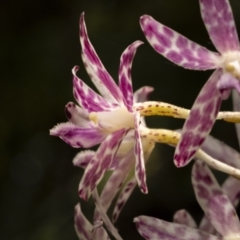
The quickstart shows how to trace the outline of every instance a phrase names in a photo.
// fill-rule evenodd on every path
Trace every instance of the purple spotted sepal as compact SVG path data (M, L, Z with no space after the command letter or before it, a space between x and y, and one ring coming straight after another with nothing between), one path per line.
M220 240L223 238L215 236L214 236L194 228L189 227L181 224L167 222L156 218L145 216L139 216L134 219L134 221L136 225L138 231L144 239L149 240L184 240L216 240Z
M200 92L194 103L190 113L184 124L182 132L181 137L176 148L174 158L174 162L177 167L181 167L187 165L193 158L197 151L201 146L211 130L216 118L219 111L222 99L222 94L215 86L218 80L222 74L222 70L220 69L215 71Z
M108 170L112 163L116 153L123 139L128 131L129 130L123 129L108 135L106 139L100 146L96 153L91 160L87 166L84 173L79 186L79 196L83 199L87 201L93 189L95 188L102 178L105 172Z
M193 167L192 174L192 182L197 200L211 223L217 231L219 233L226 239L240 239L240 223L235 210L232 204L226 194L221 188L217 182L214 176L206 164L200 161L196 161Z

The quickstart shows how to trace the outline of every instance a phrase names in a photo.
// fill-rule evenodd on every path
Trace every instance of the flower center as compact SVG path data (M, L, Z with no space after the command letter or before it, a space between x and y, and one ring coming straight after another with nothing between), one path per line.
M89 119L100 126L102 128L108 131L113 132L119 130L123 128L134 128L134 117L133 113L129 112L126 108L119 108L115 110L107 112L91 112L89 115Z
M226 72L230 73L236 78L240 80L240 53L239 51L235 51L233 52L228 52L224 54L223 55L223 67Z

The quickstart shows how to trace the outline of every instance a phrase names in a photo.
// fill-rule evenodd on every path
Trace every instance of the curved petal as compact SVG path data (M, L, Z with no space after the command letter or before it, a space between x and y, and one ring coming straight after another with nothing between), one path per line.
M143 102L147 101L148 99L149 94L154 91L154 88L149 86L145 86L141 88L134 92L133 99L134 97L134 103Z
M91 240L92 238L92 233L93 227L91 223L86 219L81 210L80 204L78 204L75 206L74 223L75 230L77 234L77 235L79 238L79 240Z
M222 186L222 190L228 197L230 201L233 205L235 207L237 206L239 202L240 190L240 182L239 180L232 177L228 177L225 181ZM199 227L200 229L211 234L215 234L216 232L216 231L212 224L211 224L209 220L205 215L199 225Z
M110 239L106 231L102 226L97 226L99 227L94 228L92 234L92 240L110 240Z
M184 240L219 240L223 238L221 238L216 236L210 235L204 232L197 230L198 229L188 227L180 224L167 222L162 220L151 217L144 216L140 216L136 218L135 217L134 221L139 232L146 240Z
M238 236L240 235L240 223L234 208L228 198L223 192L220 187L215 178L206 164L200 161L196 161L193 167L192 174L192 181L196 197L201 207L212 224L219 233L225 237Z
M69 121L76 125L80 127L87 128L89 128L91 124L91 122L89 118L89 113L83 109L79 107L72 102L69 102L65 107L65 112L67 117Z
M120 160L118 165L114 170L105 185L100 196L101 204L107 213L107 211L110 205L117 193L121 187L127 176L128 175L130 170L133 166L135 158L134 157L133 149L131 149L126 156L121 159ZM99 219L100 215L96 211L94 219Z
M218 51L222 53L229 51L239 50L239 42L237 33L233 16L232 11L229 0L200 0L201 15L207 30L212 41Z
M145 165L143 151L142 143L140 133L140 126L141 122L140 117L141 119L139 112L136 112L134 115L135 131L135 135L134 152L136 160L135 167L135 175L139 186L142 192L146 194L148 191L146 183L146 178Z
M106 138L107 134L108 133L101 131L97 126L96 128L93 124L91 128L82 128L75 125L69 122L65 122L67 123L62 123L57 125L53 128L50 131L50 135L59 137L64 141L71 146L75 148L88 148L96 145L102 142Z
M131 74L132 62L137 49L143 42L139 41L135 41L135 42L128 46L124 52L122 54L120 59L119 74L119 87L126 102L126 106L130 112L131 110L132 112L133 98L133 94L132 83Z
M95 156L96 152L91 150L85 150L87 151L82 151L77 154L74 158L73 161L73 165L84 169L86 168L94 156Z
M144 14L140 19L140 24L143 31L146 37L150 44L157 52L165 57L172 62L176 64L185 68L191 69L200 70L214 69L220 66L220 56L216 53L212 52L201 46L191 41L185 37L171 29L158 22L150 16Z
M79 68L80 67L76 66L72 69L73 79L73 93L75 98L78 102L80 106L81 106L89 112L96 111L96 112L100 111L104 111L111 110L115 108L115 105L112 104L103 98L86 85L80 78L78 78L76 74Z
M90 41L89 40L88 36L84 19L84 13L82 13L80 17L80 24L79 22L80 30L80 42L82 47L82 51L85 58L85 61L87 61L87 66L89 66L94 73L94 77L98 77L98 81L97 85L98 87L101 83L102 85L101 89L106 93L104 95L108 94L107 93L112 95L120 105L121 104L123 103L123 98L119 88L118 87L112 78L106 70L96 53Z
M182 132L181 137L176 148L174 158L174 162L177 167L181 167L187 165L191 160L194 156L196 152L201 146L207 136L211 130L217 116L222 101L221 94L217 88L216 89L216 84L222 73L222 70L216 70L207 82L203 87L195 101L192 108L190 113L184 124Z
M237 179L230 176L230 177L227 178L223 184L222 187L223 192L227 195L230 201L233 205L235 207L237 207L238 204L240 199L240 181Z
M79 195L82 199L87 200L89 197L92 191L100 181L105 173L111 165L113 159L117 151L122 140L126 134L128 130L122 129L118 131L108 135L108 136L105 141L101 144L97 151L95 156L94 157L88 165L81 180L79 187Z
M137 184L137 181L135 175L133 174L124 184L124 186L120 191L119 195L115 204L113 212L112 217L113 222L116 222L122 210L130 196ZM142 140L143 143L144 155L145 162L147 162L151 154L154 147L154 143L150 141L146 141Z
M197 228L197 225L195 221L189 213L184 209L178 211L174 214L173 219L173 221L176 223L182 224L188 226L188 227Z

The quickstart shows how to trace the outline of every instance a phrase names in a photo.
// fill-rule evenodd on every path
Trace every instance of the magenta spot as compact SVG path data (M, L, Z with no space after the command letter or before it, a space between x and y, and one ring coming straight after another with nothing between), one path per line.
M176 44L177 47L181 49L184 49L188 47L188 40L184 37L180 35L177 39Z
M167 58L175 63L180 63L182 60L183 59L182 56L175 51L172 50L171 52L170 50L166 56Z
M164 34L165 34L169 37L173 37L174 36L174 32L172 30L165 26L163 26L163 30Z
M200 117L201 117L199 109L195 109L191 110L189 119L186 122L184 127L187 129L192 129L196 127L199 123Z
M153 44L153 48L158 52L162 54L165 52L165 48L162 46L158 44Z
M170 48L172 44L168 37L167 36L162 34L158 32L154 33L156 34L156 38L157 38L159 44L163 46L163 47Z

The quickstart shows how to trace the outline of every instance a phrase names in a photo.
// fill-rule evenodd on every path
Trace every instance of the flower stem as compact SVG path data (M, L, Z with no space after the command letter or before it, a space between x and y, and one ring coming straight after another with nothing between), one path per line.
M92 193L93 198L95 202L96 207L103 221L110 232L116 239L117 240L123 240L112 223L106 213L102 205L101 204L98 192L96 188L95 188Z

